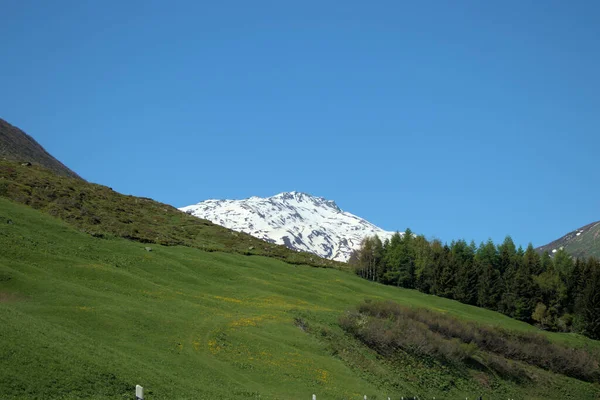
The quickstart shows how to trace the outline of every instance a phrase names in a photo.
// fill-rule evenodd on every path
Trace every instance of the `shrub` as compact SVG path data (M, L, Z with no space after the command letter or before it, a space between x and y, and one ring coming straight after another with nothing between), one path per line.
M348 312L339 320L342 328L382 354L389 355L400 349L418 355L431 356L448 362L461 363L468 361L479 362L475 356L482 356L486 365L501 374L515 375L524 372L517 364L508 360L523 362L551 371L590 382L600 382L599 356L586 350L570 348L553 343L540 334L514 332L499 328L485 327L450 316L429 310L404 307L389 301L387 302L365 302L359 305L356 312ZM535 308L541 315L545 313L543 305ZM570 325L568 317L563 322Z

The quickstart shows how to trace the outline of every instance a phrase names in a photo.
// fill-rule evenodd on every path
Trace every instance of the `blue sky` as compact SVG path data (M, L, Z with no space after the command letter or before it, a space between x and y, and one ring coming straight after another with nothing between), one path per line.
M600 3L579 1L301 1L63 1L2 0L0 117L25 130L58 158L89 181L107 185L123 193L145 196L180 207L211 198L243 198L296 190L333 199L343 208L388 230L411 230L447 241L457 238L500 241L509 233L517 243L541 245L587 223L600 220L600 133Z

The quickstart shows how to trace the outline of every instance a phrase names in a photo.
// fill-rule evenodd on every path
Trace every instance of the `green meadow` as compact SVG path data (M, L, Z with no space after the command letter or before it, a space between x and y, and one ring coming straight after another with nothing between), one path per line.
M551 398L600 399L600 386L529 367L532 378L523 384L487 372L455 369L437 362L400 353L395 361L385 360L347 334L337 325L340 315L367 299L389 299L405 305L429 308L471 321L522 331L536 331L534 327L490 311L414 291L370 283L342 270L289 264L269 257L201 250L196 248L139 243L112 236L94 237L40 211L0 198L0 399L71 399L92 398L133 399L135 384L144 386L147 399L310 399L313 393L320 399L381 399L405 397L471 399L483 394L484 398L546 399ZM577 335L545 333L554 341L573 346L600 349L598 343Z

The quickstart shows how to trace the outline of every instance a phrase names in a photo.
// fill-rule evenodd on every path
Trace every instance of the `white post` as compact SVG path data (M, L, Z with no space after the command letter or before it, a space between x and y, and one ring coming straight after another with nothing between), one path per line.
M314 393L312 396L312 400L316 400L316 396Z
M136 400L144 400L144 390L142 386L138 385L136 385Z
M367 396L365 394L364 396L364 400L367 400Z

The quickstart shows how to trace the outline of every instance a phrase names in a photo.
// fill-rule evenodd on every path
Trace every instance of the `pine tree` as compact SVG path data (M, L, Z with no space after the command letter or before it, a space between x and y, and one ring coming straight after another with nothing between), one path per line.
M516 262L517 256L517 250L515 244L510 236L506 236L506 237L502 244L498 246L498 267L502 275L504 275L506 271L514 267Z
M442 270L443 266L444 250L444 246L441 241L436 239L432 241L430 246L431 252L431 262L428 266L424 272L424 274L428 280L430 289L429 293L433 294L438 295L439 291L439 287L441 280Z
M411 229L407 228L402 238L404 252L400 266L400 273L399 278L400 282L400 286L410 288L415 288L415 258L414 237Z
M529 244L521 259L520 264L511 283L511 289L515 296L514 306L512 316L521 320L530 320L538 300L537 286L535 285L531 271L539 269L539 257L531 244Z
M549 269L553 269L553 263L552 259L547 251L546 251L541 255L540 260L540 269L537 273L535 272L534 271L534 275L539 275L549 270Z
M435 283L435 290L437 295L449 298L453 298L454 292L456 273L456 266L453 262L451 255L451 251L449 245L444 245L439 262L439 276Z
M430 293L433 281L430 268L433 261L431 245L423 235L419 235L414 239L413 244L415 260L414 262L415 266L415 288L425 293Z
M584 283L582 281L583 273L583 269L582 262L579 258L575 260L571 273L568 277L567 282L567 296L566 305L568 312L573 313L575 310L578 299L583 291L585 287Z
M485 244L481 243L475 256L475 266L478 275L477 292L477 305L489 309L497 309L498 305L500 289L500 273L498 269L498 258L497 249L490 238Z
M554 255L554 267L556 271L559 275L562 280L566 285L570 275L572 274L572 270L574 265L573 261L570 255L563 249L559 249Z
M471 246L467 245L463 239L459 241L455 242L451 248L451 259L457 274L456 277L454 292L454 298L461 302L469 304L475 304L477 299L477 272L474 265L474 260L475 252L473 248L474 244Z
M523 256L523 264L529 271L533 275L538 275L542 272L541 263L541 258L539 254L535 250L532 244L530 242Z
M402 287L413 288L415 281L415 261L413 241L414 241L413 235L411 230L408 227L402 237L397 233L393 235L390 241L389 249L386 253L386 257L385 261L386 267L386 272L383 277L383 282L389 284L395 284Z
M399 266L401 263L403 248L402 236L397 231L391 238L386 248L383 261L384 267L382 273L381 281L385 284L399 286Z
M514 315L516 307L517 295L514 291L513 285L519 266L519 259L516 247L511 237L507 236L502 244L498 247L499 257L499 268L502 275L502 294L499 307L499 311L505 314L512 316Z
M581 297L580 304L580 311L584 327L584 333L588 336L594 339L600 339L600 262L590 259L586 268L587 275L586 284Z

